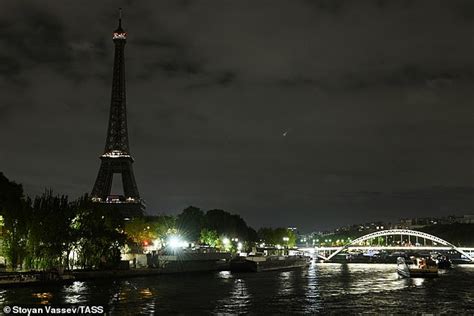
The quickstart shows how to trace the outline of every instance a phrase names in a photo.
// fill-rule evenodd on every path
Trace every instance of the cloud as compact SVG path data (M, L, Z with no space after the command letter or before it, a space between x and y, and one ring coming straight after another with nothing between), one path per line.
M39 6L27 6L19 4L10 14L2 16L2 20L1 27L3 36L0 40L0 44L3 51L11 56L15 56L17 61L21 61L22 67L37 63L40 64L47 63L54 67L61 67L66 62L70 61L70 54L66 46L66 40L64 36L62 23L55 15L43 9ZM17 19L16 16L21 14L23 19Z
M394 197L402 199L440 200L452 200L473 199L474 193L474 187L457 187L437 186L433 186L428 188L422 188L415 190L411 190L394 192L393 195Z
M128 33L126 56L128 123L138 185L151 213L159 211L176 212L190 204L206 208L223 208L238 212L254 226L268 225L266 218L275 217L274 225L287 225L289 211L295 224L305 229L338 225L342 218L349 223L365 218L393 218L413 212L439 214L454 209L472 209L474 204L467 191L452 188L469 188L473 178L472 113L474 60L473 21L469 16L470 2L392 1L248 1L235 2L171 1L149 2L121 1L84 2L30 1L1 2L0 7L0 120L1 146L0 163L12 179L25 183L29 194L41 192L45 186L75 196L91 189L100 163L97 158L103 148L109 110L113 54L111 34L117 23L115 7L124 6L124 26ZM281 133L289 128L292 132L283 138Z

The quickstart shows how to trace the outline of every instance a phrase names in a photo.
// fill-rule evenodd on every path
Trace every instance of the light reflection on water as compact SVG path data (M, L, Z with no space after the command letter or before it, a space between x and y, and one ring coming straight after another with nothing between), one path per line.
M307 273L306 276L307 282L305 294L306 306L308 306L307 311L311 313L315 313L320 311L322 309L320 288L318 280L319 275L316 271L313 263L308 270L302 269L302 273Z
M233 276L231 272L229 271L219 271L221 272L217 272L219 273L217 274L219 278L224 279L229 279L233 278Z
M88 289L86 283L81 281L76 281L69 285L64 286L63 292L64 302L66 304L77 304L86 303L87 301L87 291Z
M3 305L5 304L5 297L7 292L8 291L4 289L0 289L0 304Z
M216 307L215 313L221 314L222 313L247 313L251 300L251 295L248 293L246 284L243 279L238 278L233 280L234 282L232 289L229 296L219 301L219 303Z
M296 271L294 270L292 271L284 271L279 273L278 278L279 282L278 295L283 296L292 294L294 290L293 284L294 280L294 276L293 275Z
M458 266L434 279L425 279L417 278L409 279L399 278L396 272L396 265L386 264L313 264L309 268L286 271L279 271L256 273L232 273L228 271L177 275L166 275L142 278L77 282L67 285L59 285L46 288L14 288L0 291L0 302L7 305L20 304L38 304L46 302L50 304L105 305L110 314L212 314L270 314L353 313L459 313L470 314L474 313L474 265Z
M53 298L53 294L49 292L34 292L36 293L32 293L32 297L36 299L39 304L45 305L49 304L51 299Z

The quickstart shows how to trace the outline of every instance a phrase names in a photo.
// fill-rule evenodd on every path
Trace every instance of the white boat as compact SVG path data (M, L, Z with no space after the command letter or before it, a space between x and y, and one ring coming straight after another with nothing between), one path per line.
M397 273L403 277L438 277L438 268L435 262L429 259L415 258L407 263L404 257L397 257Z

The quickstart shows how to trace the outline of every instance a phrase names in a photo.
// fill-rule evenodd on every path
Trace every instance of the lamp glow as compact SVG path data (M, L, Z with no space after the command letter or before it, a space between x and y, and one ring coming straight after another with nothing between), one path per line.
M188 244L186 241L182 240L180 236L171 236L168 240L168 242L167 242L170 247L174 249L179 248L186 248Z

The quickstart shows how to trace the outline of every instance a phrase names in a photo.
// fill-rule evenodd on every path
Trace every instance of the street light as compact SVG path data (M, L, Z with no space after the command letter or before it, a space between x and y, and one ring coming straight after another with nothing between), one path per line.
M224 246L228 246L230 242L230 240L226 237L222 239L222 241L224 245Z
M173 249L182 248L188 247L187 246L187 242L183 240L182 239L180 236L174 235L169 237L167 244Z

